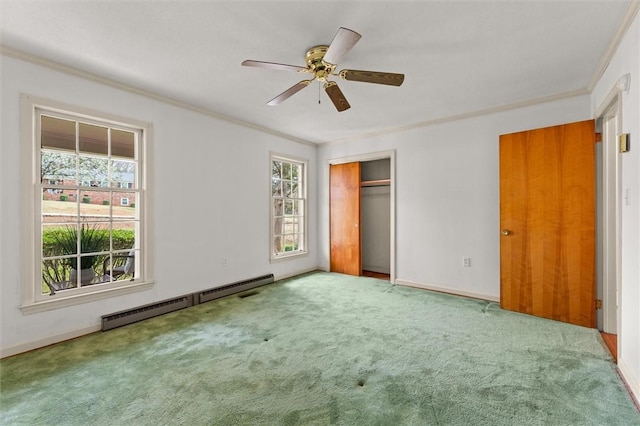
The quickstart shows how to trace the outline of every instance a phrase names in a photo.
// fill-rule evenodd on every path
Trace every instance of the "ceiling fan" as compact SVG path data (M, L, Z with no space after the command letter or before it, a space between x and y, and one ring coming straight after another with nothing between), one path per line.
M244 60L241 65L263 68L313 74L313 78L301 81L288 89L268 102L271 107L279 104L306 87L316 80L324 84L324 89L336 108L340 112L347 110L350 106L336 82L328 80L330 76L338 76L345 80L399 86L403 83L405 74L343 69L338 73L334 73L338 63L360 39L361 35L356 32L346 28L340 27L330 45L319 45L311 48L305 53L306 67L276 63L251 60Z

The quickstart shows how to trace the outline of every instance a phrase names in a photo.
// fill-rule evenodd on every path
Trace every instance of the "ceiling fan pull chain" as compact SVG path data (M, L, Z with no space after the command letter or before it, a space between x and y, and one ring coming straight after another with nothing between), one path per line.
M321 87L320 81L318 81L318 103L320 106L321 102L321 89L320 85Z

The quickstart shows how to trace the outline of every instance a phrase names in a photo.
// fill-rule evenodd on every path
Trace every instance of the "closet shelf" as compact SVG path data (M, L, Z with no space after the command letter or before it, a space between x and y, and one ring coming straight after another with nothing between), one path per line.
M378 180L375 180L361 181L361 187L385 186L390 186L391 180L389 179L382 179Z

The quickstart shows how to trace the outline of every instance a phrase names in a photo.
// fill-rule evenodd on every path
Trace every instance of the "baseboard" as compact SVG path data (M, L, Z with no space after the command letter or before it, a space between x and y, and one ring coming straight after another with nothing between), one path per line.
M79 329L73 330L32 341L19 344L6 348L0 348L0 359L12 356L61 342L79 337L95 332L100 331L101 326L98 322L97 324Z
M400 279L396 279L394 284L405 286L429 290L450 294L460 296L496 302L500 302L500 298L484 294L465 291L421 283L414 282L407 280Z
M316 266L316 267L307 268L296 272L292 273L277 275L274 274L274 280L275 282L293 277L304 274L317 271L322 271L322 269Z
M619 356L617 365L618 371L622 379L625 383L633 398L636 405L640 411L640 384L637 379L631 373L624 360Z

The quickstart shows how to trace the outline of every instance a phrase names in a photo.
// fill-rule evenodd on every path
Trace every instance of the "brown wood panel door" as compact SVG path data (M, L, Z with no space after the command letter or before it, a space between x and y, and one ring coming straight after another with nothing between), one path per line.
M588 327L595 327L595 141L594 120L580 122L504 135L500 137L501 308Z
M360 162L356 162L330 166L330 271L357 276L361 275L361 243L360 220Z

